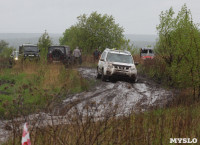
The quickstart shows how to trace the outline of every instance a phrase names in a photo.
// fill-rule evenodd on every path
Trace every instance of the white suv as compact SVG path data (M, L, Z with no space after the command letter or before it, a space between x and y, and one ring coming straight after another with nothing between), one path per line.
M134 63L134 61L130 52L128 51L118 50L108 49L108 48L104 50L98 63L97 70L97 78L100 78L101 76L102 81L106 81L108 79L116 77L123 77L128 78L131 82L135 82L137 77L137 70L135 66L138 63Z

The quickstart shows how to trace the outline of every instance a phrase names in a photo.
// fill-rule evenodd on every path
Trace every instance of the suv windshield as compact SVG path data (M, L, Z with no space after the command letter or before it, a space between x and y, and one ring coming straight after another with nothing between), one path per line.
M108 53L107 56L107 61L110 62L115 62L126 63L133 64L133 60L131 56L132 55L127 55L112 53Z
M143 53L148 53L148 50L146 49L144 49L140 52Z
M154 51L151 49L145 49L141 50L141 56L154 56Z
M24 49L25 52L38 52L38 47L36 46L25 46Z

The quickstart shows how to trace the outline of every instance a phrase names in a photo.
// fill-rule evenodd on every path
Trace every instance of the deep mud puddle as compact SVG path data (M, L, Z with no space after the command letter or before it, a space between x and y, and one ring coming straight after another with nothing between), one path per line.
M111 109L115 108L118 115L129 113L132 111L143 111L153 106L161 106L165 105L168 101L172 99L173 95L173 93L172 92L159 87L153 83L153 84L141 80L145 80L143 77L142 79L137 82L133 84L127 82L121 81L115 82L117 83L107 82L101 82L96 86L89 91L87 92L83 92L70 97L65 100L64 101L64 105L66 105L73 104L71 108L71 110L75 109L78 110L84 114L87 113L88 109L86 112L84 111L86 107L90 107L91 110L95 110L95 113L92 115L100 116L104 115L109 109L110 108ZM96 79L96 70L91 68L79 68L79 71L84 78L89 79Z

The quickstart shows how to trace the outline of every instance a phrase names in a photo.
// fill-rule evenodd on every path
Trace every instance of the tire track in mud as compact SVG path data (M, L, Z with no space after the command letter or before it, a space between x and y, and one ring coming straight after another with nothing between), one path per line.
M97 85L87 92L83 92L75 95L68 98L64 101L63 106L67 106L71 103L76 102L70 109L76 108L80 113L87 114L84 111L85 106L89 107L98 111L94 113L96 116L103 115L108 110L116 107L117 105L117 114L119 115L123 115L131 112L132 111L143 111L153 106L158 106L162 107L164 105L170 100L173 98L173 94L171 91L158 87L158 85L154 83L149 82L143 78L139 78L139 81L133 84L127 83L129 82L119 81L115 83L109 82L99 82L96 78L96 70L92 68L80 68L78 69L83 78L90 79L98 81ZM64 107L63 107L61 112L65 112Z

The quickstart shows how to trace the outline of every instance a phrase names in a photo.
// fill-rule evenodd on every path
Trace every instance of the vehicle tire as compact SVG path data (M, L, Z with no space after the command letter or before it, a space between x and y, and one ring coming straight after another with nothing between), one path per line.
M116 78L112 77L108 79L113 83L116 83L117 82Z
M102 81L106 81L106 76L104 74L104 70L102 68L101 79Z
M97 74L96 78L99 79L101 78L101 76L98 71L98 66L97 68Z
M136 82L136 78L134 77L135 78L131 78L131 83L135 83Z

